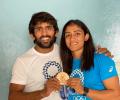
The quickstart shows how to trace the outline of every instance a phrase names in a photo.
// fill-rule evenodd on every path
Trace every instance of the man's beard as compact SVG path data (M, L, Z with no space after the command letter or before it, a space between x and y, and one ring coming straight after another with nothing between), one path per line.
M43 36L37 39L35 37L34 43L36 44L41 48L49 48L54 44L56 40L56 36L52 37L52 38L49 36ZM45 40L48 39L48 41Z

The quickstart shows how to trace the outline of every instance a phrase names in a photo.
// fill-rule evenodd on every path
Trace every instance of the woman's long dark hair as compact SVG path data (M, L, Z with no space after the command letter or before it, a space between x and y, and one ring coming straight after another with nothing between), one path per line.
M80 67L81 65L81 70L84 71L89 71L91 68L92 67L94 66L94 54L95 48L91 34L88 28L82 21L78 20L71 20L69 21L64 25L61 38L60 45L60 54L62 62L63 68L63 70L69 74L71 73L72 67L72 63L73 59L71 51L70 51L66 45L65 40L65 31L68 25L69 26L73 24L74 26L74 24L78 26L83 29L83 30L85 34L89 34L89 38L86 42L85 40L84 47L84 48L81 59L81 63Z

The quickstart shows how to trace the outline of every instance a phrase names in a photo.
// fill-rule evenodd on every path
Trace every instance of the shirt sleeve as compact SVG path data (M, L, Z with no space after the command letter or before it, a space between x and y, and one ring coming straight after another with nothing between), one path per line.
M112 77L117 76L118 76L115 65L114 61L110 58L104 55L101 55L100 58L100 75L102 80L105 80Z
M15 63L13 67L12 73L12 77L10 83L20 84L25 85L27 81L27 71L25 70L25 66L23 62L18 58Z

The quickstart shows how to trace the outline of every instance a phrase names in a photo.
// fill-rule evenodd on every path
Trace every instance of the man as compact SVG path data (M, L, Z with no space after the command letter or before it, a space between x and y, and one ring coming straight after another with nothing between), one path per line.
M9 100L52 100L52 99L57 100L62 100L58 91L60 90L60 85L59 81L55 78L54 77L56 74L62 71L61 63L59 55L59 48L55 43L57 34L59 30L56 19L50 14L46 12L40 12L35 14L34 14L31 19L29 25L29 32L30 34L33 38L35 45L35 46L21 56L17 58L16 62L14 65L12 73L12 78L10 83L9 94ZM100 51L106 52L108 50L104 49L100 49Z

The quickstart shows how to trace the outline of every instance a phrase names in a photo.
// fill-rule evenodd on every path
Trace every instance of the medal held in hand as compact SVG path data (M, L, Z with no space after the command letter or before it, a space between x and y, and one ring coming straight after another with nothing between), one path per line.
M68 74L64 72L59 72L61 73L58 73L56 77L60 82L61 85L66 85L68 78L69 80L69 75Z
M66 83L67 85L67 80L69 79L69 75L68 74L64 72L59 72L61 73L58 73L56 77L60 82L60 83L62 86L60 91L60 95L63 100L68 100L68 93Z

